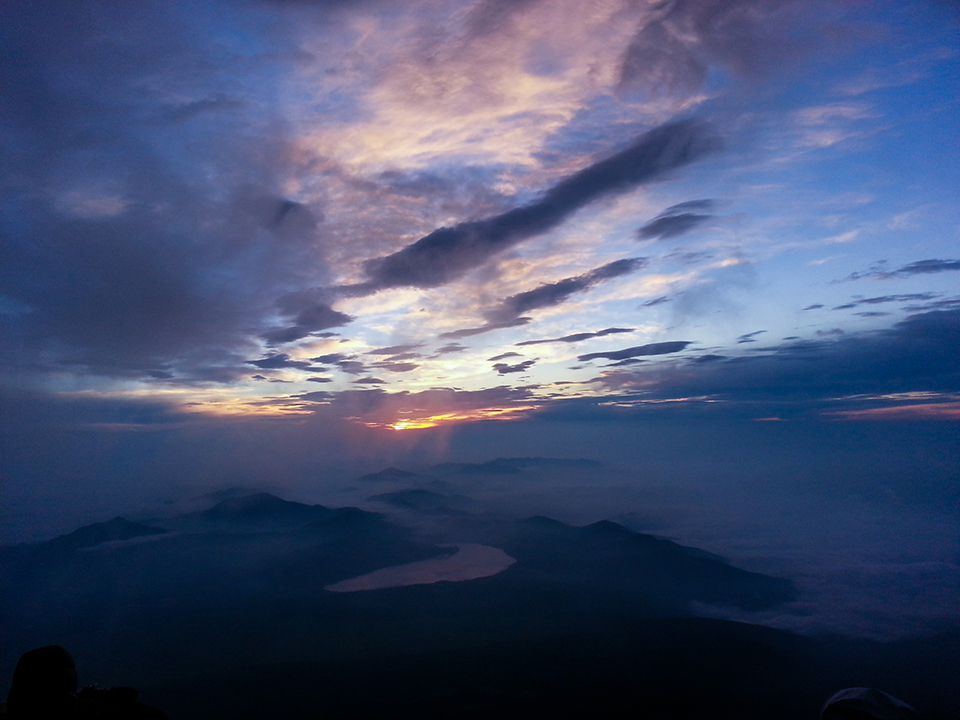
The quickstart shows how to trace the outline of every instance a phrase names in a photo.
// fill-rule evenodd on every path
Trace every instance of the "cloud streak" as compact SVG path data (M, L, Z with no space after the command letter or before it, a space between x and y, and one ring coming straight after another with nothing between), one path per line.
M663 125L648 132L627 149L587 167L554 185L539 201L490 218L438 229L394 254L369 260L364 265L368 280L358 285L341 287L340 291L350 295L364 295L395 287L433 288L443 285L484 264L495 255L525 240L555 228L580 209L604 197L627 192L642 184L656 180L669 171L691 163L719 147L717 137L702 123L691 119Z
M601 283L630 273L642 268L647 264L647 258L629 258L612 262L580 275L567 278L551 283L545 283L532 290L516 294L505 299L497 306L483 313L488 321L482 326L446 332L439 336L443 339L461 339L503 329L524 325L530 322L532 318L520 314L534 310L558 305L566 301L571 295L588 290Z
M524 372L534 365L537 360L527 360L513 365L505 363L497 363L492 367L501 375Z
M633 328L608 328L595 332L577 333L557 338L523 341L514 344L517 346L526 346L550 343L570 343L579 342L597 337L602 337L607 335L633 332Z
M914 315L885 330L866 333L823 333L818 340L797 340L766 348L766 354L726 359L708 355L712 362L695 359L689 362L643 370L619 371L604 378L604 382L622 389L634 385L663 396L724 396L732 399L781 398L825 399L858 393L931 392L960 392L960 356L955 352L960 343L960 310L940 310Z
M684 350L692 341L668 341L637 346L616 351L590 353L578 356L578 361L586 361L596 359L623 360L643 356L651 356L676 353Z
M893 270L887 270L882 262L869 271L852 273L843 280L850 281L864 279L899 279L913 276L955 271L960 271L960 260L952 259L928 259L910 263Z
M555 306L567 300L571 295L588 290L601 283L636 271L647 265L647 258L630 258L612 262L580 275L563 279L553 283L545 283L534 289L508 297L497 307L487 312L486 316L491 323L505 323L533 310Z

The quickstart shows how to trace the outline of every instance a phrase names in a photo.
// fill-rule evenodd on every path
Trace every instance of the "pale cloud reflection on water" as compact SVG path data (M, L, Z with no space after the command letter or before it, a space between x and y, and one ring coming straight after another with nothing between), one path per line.
M456 544L459 551L450 556L383 568L367 574L328 585L324 589L335 592L349 592L435 583L444 581L455 582L482 578L498 574L517 561L498 548L472 543Z

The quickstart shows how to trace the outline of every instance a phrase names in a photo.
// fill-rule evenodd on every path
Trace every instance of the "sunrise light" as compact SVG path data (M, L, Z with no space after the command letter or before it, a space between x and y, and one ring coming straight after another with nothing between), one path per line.
M814 718L876 702L887 691L927 720L960 719L960 693L938 678L960 677L960 581L960 202L960 2L939 0L190 0L186 2L0 0L0 34L8 51L0 94L0 576L5 635L0 646L0 701L14 717L47 717L52 706L99 715L248 720L270 717L513 716Z
M366 427L388 429L398 431L429 428L447 424L473 422L492 419L509 420L521 419L528 413L539 409L541 405L524 405L515 407L495 408L484 408L432 415L421 417L410 417L388 422L368 420L353 418Z

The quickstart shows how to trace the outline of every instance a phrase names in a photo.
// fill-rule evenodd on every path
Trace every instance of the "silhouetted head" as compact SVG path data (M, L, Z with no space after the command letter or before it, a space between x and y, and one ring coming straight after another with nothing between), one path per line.
M849 688L835 693L825 704L821 712L821 720L919 720L919 715L913 708L896 698L879 690L868 688Z
M52 720L67 715L74 703L78 680L75 664L70 654L61 646L48 646L29 651L21 656L15 669L7 701L8 717L12 720L24 718L48 718Z

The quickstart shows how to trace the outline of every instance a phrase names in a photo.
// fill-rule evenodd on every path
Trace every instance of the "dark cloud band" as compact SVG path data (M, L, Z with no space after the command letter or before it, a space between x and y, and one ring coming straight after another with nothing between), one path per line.
M617 351L591 353L579 356L578 361L585 361L600 358L614 360L622 360L635 357L668 354L682 351L692 342L688 341L669 341L667 342L653 343L641 346L632 347Z
M886 270L885 263L879 263L870 270L865 272L855 272L846 277L845 280L874 279L894 279L910 277L916 275L955 271L960 271L960 260L928 259L910 263L894 270Z
M626 192L641 184L655 180L668 171L689 164L718 147L717 138L704 124L693 120L685 120L664 125L648 132L629 148L573 174L550 189L539 201L490 218L438 229L394 254L370 260L365 264L368 282L342 288L342 292L352 295L370 294L391 287L436 287L452 281L489 260L494 255L522 241L555 228L578 210L604 196Z
M709 199L703 199L684 202L667 208L654 219L642 227L637 232L637 238L641 240L657 239L661 240L677 237L690 231L711 219L714 215L706 213L716 205L716 201Z
M595 332L588 332L572 334L558 338L525 341L514 344L517 346L525 346L549 343L572 343L607 335L632 332L633 328L609 328Z
M567 300L572 294L587 290L605 281L625 275L644 267L647 263L646 258L630 258L611 262L581 275L563 279L554 283L543 284L534 289L508 297L497 307L487 313L488 320L493 323L506 323L523 314L539 308L555 306Z

